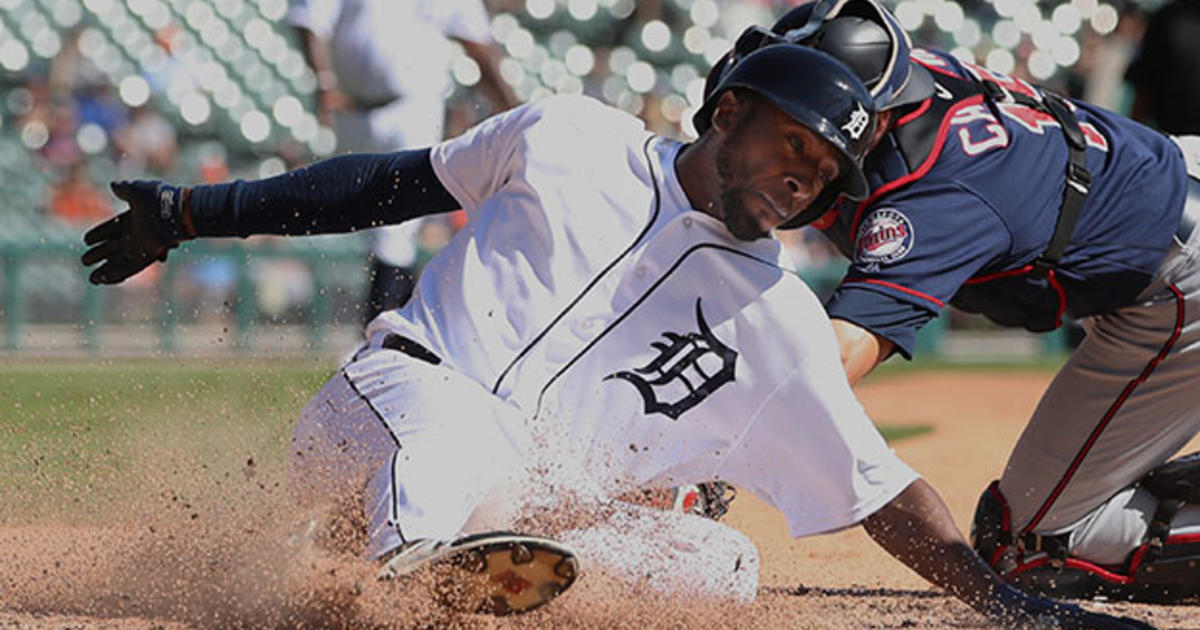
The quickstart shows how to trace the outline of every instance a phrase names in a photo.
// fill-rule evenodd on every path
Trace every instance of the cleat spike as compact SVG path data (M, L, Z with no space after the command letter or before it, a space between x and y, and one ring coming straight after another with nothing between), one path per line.
M488 564L485 555L477 550L472 550L463 554L457 562L463 570L473 573L482 573L487 570Z
M578 570L578 561L573 557L565 557L554 568L555 574L559 577L566 580L572 580L576 577Z
M527 546L520 544L515 544L511 550L511 557L513 564L518 565L528 564L534 560L534 554Z

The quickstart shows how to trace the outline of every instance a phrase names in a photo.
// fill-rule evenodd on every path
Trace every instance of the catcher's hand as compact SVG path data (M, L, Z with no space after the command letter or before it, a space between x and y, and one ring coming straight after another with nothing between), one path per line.
M129 209L91 229L84 235L84 243L90 247L80 258L85 267L101 263L88 277L93 284L113 284L120 283L156 261L165 261L168 251L189 238L183 227L183 197L185 189L153 180L112 182L111 189L116 196L129 204Z

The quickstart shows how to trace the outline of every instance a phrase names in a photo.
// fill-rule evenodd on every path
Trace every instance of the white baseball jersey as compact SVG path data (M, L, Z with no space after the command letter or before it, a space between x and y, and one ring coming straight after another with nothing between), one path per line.
M288 16L289 23L309 30L326 40L330 47L332 65L341 89L356 101L370 108L336 112L337 151L341 152L384 152L431 145L443 139L444 101L450 89L448 74L453 52L449 38L482 43L491 42L488 15L481 0L293 0ZM372 229L372 251L383 263L398 267L415 266L417 257L416 237L420 222L414 221L403 225Z
M343 91L362 102L377 103L400 97L421 101L438 100L447 87L447 71L453 50L448 38L479 42L490 42L489 22L486 9L480 0L293 0L287 19L291 25L307 28L330 43L333 68Z
M720 221L691 208L675 175L674 160L683 145L648 134L639 120L583 96L558 96L507 111L432 149L434 171L471 217L466 226L425 269L411 303L374 320L368 334L398 333L424 344L451 369L473 380L524 414L565 428L590 474L604 482L662 486L720 478L751 490L784 512L794 536L831 531L855 524L895 497L917 477L889 449L852 394L842 370L834 335L819 301L791 269L774 239L743 242L731 236Z

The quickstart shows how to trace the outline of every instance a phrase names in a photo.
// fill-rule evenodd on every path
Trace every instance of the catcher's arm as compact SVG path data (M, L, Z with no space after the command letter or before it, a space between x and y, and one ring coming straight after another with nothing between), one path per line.
M427 149L382 154L352 154L329 159L272 178L184 188L152 180L112 183L111 188L116 196L129 204L129 209L86 232L84 239L89 248L80 259L85 266L103 263L89 275L94 284L117 284L157 260L165 260L168 251L183 241L199 237L248 236L258 234L299 235L342 233L401 222L418 217L457 209L459 205L435 175Z
M929 581L943 588L978 611L1004 627L1037 627L1088 630L1153 630L1152 626L1130 618L1117 618L1087 611L1077 606L1025 594L1002 581L971 548L959 532L941 498L926 481L918 479L888 504L862 522L865 530L884 549Z

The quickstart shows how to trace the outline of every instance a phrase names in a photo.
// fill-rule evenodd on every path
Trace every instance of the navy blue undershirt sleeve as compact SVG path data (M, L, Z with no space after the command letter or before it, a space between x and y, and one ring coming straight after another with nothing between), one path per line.
M192 190L190 205L197 236L213 237L230 236L244 237L257 234L296 235L343 233L402 222L419 217L458 209L460 205L437 178L430 159L430 148L382 154L350 154L332 158L267 179L198 186Z

